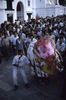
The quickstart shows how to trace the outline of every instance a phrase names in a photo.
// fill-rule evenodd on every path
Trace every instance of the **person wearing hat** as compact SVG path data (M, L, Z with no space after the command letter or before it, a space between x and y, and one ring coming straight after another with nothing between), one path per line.
M30 63L27 57L24 55L22 50L21 49L17 51L19 52L17 54L13 59L12 66L13 64L13 74L14 88L15 92L18 88L17 76L17 72L20 71L21 74L26 87L29 88L30 86L28 82L27 77L25 72L24 67L29 65Z

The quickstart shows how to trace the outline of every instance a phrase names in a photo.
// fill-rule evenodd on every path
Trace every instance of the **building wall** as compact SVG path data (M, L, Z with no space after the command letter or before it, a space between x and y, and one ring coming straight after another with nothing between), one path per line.
M43 12L45 15L45 8L44 10L45 6L45 1L43 0L34 0L34 6L32 7L33 11L33 17L35 18L38 13L39 16L43 16L44 18Z
M52 16L52 15L57 16L57 15L66 14L66 7L65 7L59 5L55 5L52 1L52 4L50 4L49 5L48 0L30 0L30 6L28 6L28 0L15 0L12 2L12 6L14 10L10 11L12 10L4 10L7 8L6 1L4 0L0 0L0 16L1 14L0 19L0 23L5 22L3 21L7 21L7 14L13 14L13 21L14 23L16 19L17 21L17 6L18 2L21 2L23 4L24 12L24 20L27 20L28 18L27 13L32 13L31 18L35 18L37 14L41 17Z
M0 9L0 23L4 23L2 22L7 21L6 15L4 10Z
M25 4L24 0L14 0L14 2L12 3L14 11L13 19L14 23L16 19L17 21L17 6L18 2L21 2L23 5L25 9Z
M50 5L46 7L46 16L50 16L51 17L53 15L55 15L55 6L52 5L51 7Z
M8 19L6 19L5 10L3 9L6 9L6 1L2 0L0 2L0 23L5 22L3 21Z
M55 16L60 15L66 14L66 13L65 10L66 12L66 7L61 6L57 5L55 7Z
M17 21L17 10L16 10L18 2L21 2L23 4L24 10L24 20L27 20L28 18L27 13L32 13L32 0L30 0L30 7L28 7L28 0L14 0L13 5L13 9L15 10L14 13L15 11L14 16L14 22L16 18Z

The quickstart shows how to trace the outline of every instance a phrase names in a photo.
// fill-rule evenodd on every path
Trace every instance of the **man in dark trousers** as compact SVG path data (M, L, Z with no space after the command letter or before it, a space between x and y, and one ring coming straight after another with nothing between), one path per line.
M20 51L19 49L17 54L13 59L13 63L12 61L13 67L13 74L14 88L15 92L18 88L17 75L18 70L21 74L26 87L29 88L30 87L27 79L27 76L24 69L25 66L29 65L30 62L29 62L28 58L24 55L22 50L20 48Z

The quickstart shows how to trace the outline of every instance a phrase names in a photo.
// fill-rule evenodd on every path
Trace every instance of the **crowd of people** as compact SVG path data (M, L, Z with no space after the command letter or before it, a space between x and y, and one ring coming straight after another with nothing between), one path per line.
M51 40L52 38L56 46L56 48L60 53L63 59L64 60L66 56L66 15L60 15L55 17L54 16L50 17L48 16L45 18L41 18L43 17L36 16L36 19L32 19L34 18L27 20L29 21L22 21L18 20L14 22L16 23L11 23L7 21L6 21L0 25L0 59L1 57L3 58L7 61L11 56L16 56L19 50L22 50L22 52L27 58L28 52L28 47L31 42L33 42L33 43L37 41L43 37L46 36L50 36ZM12 64L15 65L15 63ZM1 63L1 59L0 61ZM24 76L25 78L25 75ZM26 80L27 82L27 79Z
M53 39L54 39L56 46L56 47L61 54L63 55L66 47L66 18L65 18L66 16L64 15L60 16L53 17L55 16L50 17L48 16L45 18L41 18L38 16L37 15L36 19L31 19L26 22L27 21L16 21L16 22L12 24L6 21L5 22L1 24L0 29L0 51L7 60L9 56L15 54L17 54L15 53L19 50L17 49L22 49L25 53L26 55L27 53L28 44L32 41L33 37L34 38L38 40L39 39L42 37L46 36L44 35L48 35Z

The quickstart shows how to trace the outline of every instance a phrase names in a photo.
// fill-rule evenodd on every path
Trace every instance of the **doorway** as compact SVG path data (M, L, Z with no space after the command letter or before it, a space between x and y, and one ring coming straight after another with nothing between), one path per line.
M7 21L11 23L13 23L13 14L7 14Z
M18 2L17 7L17 20L22 20L20 21L24 20L24 8L22 2Z

